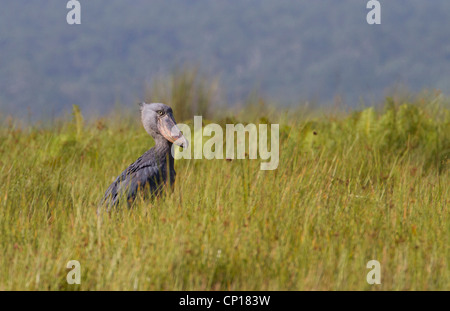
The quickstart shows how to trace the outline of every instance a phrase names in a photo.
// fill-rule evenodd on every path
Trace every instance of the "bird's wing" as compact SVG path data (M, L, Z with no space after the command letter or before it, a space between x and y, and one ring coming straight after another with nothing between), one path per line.
M152 191L156 189L160 178L160 173L158 165L151 156L151 152L147 152L132 164L118 176L114 182L110 185L105 194L102 203L107 203L108 206L112 206L118 203L119 199L126 194L127 200L132 199L135 197L139 188L148 187Z

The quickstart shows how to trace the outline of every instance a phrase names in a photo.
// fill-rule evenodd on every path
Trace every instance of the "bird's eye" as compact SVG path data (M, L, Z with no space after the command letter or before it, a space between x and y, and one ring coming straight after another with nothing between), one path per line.
M164 111L160 110L156 112L161 116L162 116L166 113Z

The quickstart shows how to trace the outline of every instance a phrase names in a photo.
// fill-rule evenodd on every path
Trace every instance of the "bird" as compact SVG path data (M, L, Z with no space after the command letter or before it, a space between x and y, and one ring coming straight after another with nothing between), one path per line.
M141 121L145 130L155 140L155 145L141 156L133 163L121 173L107 189L101 202L100 206L105 206L108 211L113 207L118 205L122 198L126 198L129 207L140 191L145 199L146 198L159 195L169 179L170 185L173 187L175 180L174 158L172 154L172 145L174 144L184 148L188 147L188 142L179 129L174 118L172 109L167 105L160 103L148 103L140 102Z

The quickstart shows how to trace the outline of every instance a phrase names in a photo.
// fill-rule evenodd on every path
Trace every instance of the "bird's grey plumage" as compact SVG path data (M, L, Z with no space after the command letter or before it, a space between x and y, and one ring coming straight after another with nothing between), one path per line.
M146 197L159 194L166 183L168 178L171 185L173 185L175 178L174 159L171 152L172 143L182 146L186 148L187 142L177 127L173 117L171 108L163 104L151 104L141 103L141 117L145 130L155 139L155 146L147 151L119 175L107 190L102 201L102 206L106 205L109 208L118 204L121 198L125 198L130 204L136 197L140 190L145 198Z

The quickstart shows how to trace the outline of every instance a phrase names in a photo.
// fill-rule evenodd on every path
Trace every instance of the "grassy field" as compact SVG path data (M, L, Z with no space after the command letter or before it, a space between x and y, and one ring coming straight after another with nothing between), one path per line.
M450 149L450 119L449 100L437 93L405 100L389 98L381 107L347 111L323 112L312 110L275 111L269 107L257 104L209 117L220 124L228 122L280 123L280 164L276 171L260 171L260 160L176 160L177 181L173 192L153 201L137 201L132 209L123 208L98 218L96 212L97 205L107 187L120 172L154 144L140 124L137 109L128 115L117 112L99 119L86 121L75 107L73 116L47 125L19 126L19 122L5 118L0 128L0 290L450 290L450 182L448 169ZM68 285L66 280L68 260L78 260L81 265L81 285ZM381 285L368 285L366 263L373 259L381 263ZM178 122L188 121L189 110L181 117L173 107Z

